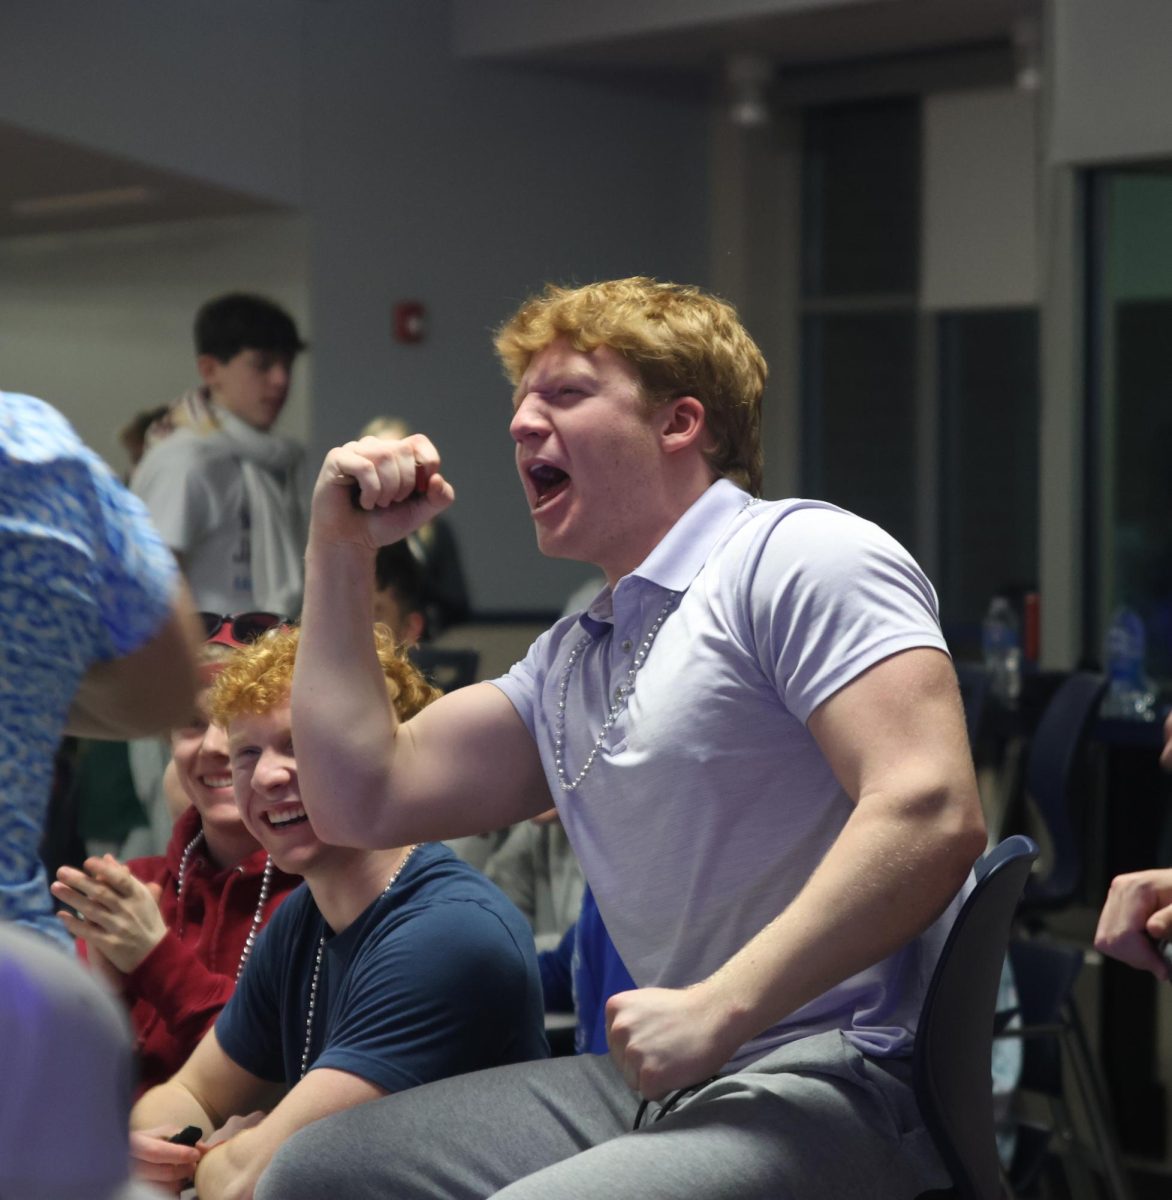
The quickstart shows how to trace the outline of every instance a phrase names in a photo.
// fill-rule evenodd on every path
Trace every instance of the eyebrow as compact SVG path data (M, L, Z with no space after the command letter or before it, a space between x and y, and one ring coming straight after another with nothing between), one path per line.
M598 379L594 372L578 367L552 370L534 379L524 374L514 393L514 403L520 397L532 391L549 391L569 386L588 391L598 387Z

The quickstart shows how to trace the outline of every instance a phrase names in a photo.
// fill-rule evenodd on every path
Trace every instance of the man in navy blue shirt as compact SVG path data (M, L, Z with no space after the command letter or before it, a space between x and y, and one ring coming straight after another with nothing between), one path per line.
M273 630L222 670L210 698L211 715L226 732L235 794L245 824L282 870L303 875L306 883L288 897L261 933L240 977L236 992L216 1023L174 1078L143 1095L131 1114L132 1150L139 1175L173 1187L194 1175L201 1200L252 1195L253 1186L275 1151L290 1134L319 1117L398 1091L466 1071L545 1056L542 997L531 933L521 915L493 885L437 843L374 851L327 845L316 837L301 802L288 699L299 631ZM405 721L437 693L394 648L391 638L379 629L379 658L395 710ZM192 1148L166 1141L188 1124L199 1127L202 1139Z

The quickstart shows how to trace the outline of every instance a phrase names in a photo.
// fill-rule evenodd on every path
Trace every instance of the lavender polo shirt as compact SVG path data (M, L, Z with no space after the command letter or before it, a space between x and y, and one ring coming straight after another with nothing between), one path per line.
M525 659L494 683L508 696L537 742L559 812L619 953L640 986L684 987L710 975L790 903L838 835L853 809L804 724L817 706L877 661L912 647L944 648L932 586L904 549L877 526L824 503L800 500L759 503L721 479L688 510L639 568L599 594L585 615L562 619L534 643ZM956 906L923 935L880 963L848 979L742 1047L729 1066L741 1066L786 1041L839 1027L863 1051L879 1055L908 1053L924 992ZM633 656L670 596L679 604L664 621L624 707L582 783L569 793L560 786L554 761L555 715L565 686L566 774L575 779L596 740L617 687L626 680ZM566 681L566 660L581 642L582 649Z

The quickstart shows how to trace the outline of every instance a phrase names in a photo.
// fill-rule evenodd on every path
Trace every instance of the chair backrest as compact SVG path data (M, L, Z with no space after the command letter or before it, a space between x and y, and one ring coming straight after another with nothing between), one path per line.
M994 1018L1000 976L1014 913L1039 848L1030 838L1014 834L985 855L975 866L976 880L949 933L931 981L919 1019L913 1059L914 1087L923 1119L950 1174L960 1200L1000 1200L1002 1193L994 1129L991 1065Z
M1010 942L1008 955L1018 1000L1017 1011L1024 1026L1056 1028L1066 1024L1065 1007L1072 999L1075 985L1084 964L1084 951L1080 948L1036 940L1015 939ZM1063 1097L1062 1046L1060 1036L1022 1038L1022 1066L1019 1088L1053 1097Z
M1097 712L1107 681L1102 674L1082 671L1071 674L1057 689L1044 709L1030 744L1026 768L1026 790L1044 824L1053 857L1046 875L1032 877L1026 887L1026 907L1055 907L1073 899L1082 874L1082 857L1074 812L1081 782L1077 771L1090 725Z

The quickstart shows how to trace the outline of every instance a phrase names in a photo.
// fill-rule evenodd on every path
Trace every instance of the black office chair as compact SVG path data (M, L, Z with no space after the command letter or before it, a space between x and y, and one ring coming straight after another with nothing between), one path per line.
M1042 1097L1049 1109L1050 1124L1025 1123L1019 1126L1017 1148L1008 1174L1012 1184L1024 1192L1049 1166L1060 1164L1076 1195L1099 1194L1095 1176L1101 1179L1110 1200L1130 1200L1131 1194L1107 1100L1107 1094L1074 1001L1074 987L1085 961L1082 949L1044 941L1015 939L1009 944L1009 957L1018 998L1018 1009L997 1015L1002 1028L997 1037L1022 1039L1022 1070L1017 1091ZM1089 1137L1083 1139L1067 1098L1065 1067L1068 1062ZM1020 1026L1008 1027L1008 1018L1019 1016ZM1078 1172L1086 1182L1079 1188L1073 1177Z
M951 1195L960 1200L1002 1200L1004 1195L994 1130L991 1066L994 1019L999 982L1014 913L1039 849L1034 842L1020 834L1008 838L976 862L976 883L964 903L947 938L928 989L918 1025L913 1060L914 1087L923 1119L953 1180L953 1191L931 1196Z
M1107 682L1101 674L1082 671L1071 674L1057 689L1046 706L1032 738L1028 752L1025 783L1026 793L1043 825L1049 846L1044 859L1046 872L1030 876L1021 907L1023 916L1063 907L1075 899L1082 880L1082 854L1080 846L1085 781L1080 770L1089 727L1097 713Z

